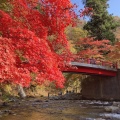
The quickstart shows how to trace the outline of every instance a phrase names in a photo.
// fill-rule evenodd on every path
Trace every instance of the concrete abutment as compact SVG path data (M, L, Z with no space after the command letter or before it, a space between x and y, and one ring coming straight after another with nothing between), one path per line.
M82 89L81 93L83 97L84 98L89 99L93 99L108 100L120 100L120 69L118 69L117 74L118 75L114 77L98 76L91 76L86 79L82 81Z

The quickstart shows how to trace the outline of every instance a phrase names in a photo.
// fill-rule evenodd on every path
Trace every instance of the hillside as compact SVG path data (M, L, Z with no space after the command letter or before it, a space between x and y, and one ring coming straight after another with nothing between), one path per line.
M120 26L118 27L117 27L116 31L114 33L116 37L117 40L120 41ZM120 24L120 17L116 16L115 15L114 20Z

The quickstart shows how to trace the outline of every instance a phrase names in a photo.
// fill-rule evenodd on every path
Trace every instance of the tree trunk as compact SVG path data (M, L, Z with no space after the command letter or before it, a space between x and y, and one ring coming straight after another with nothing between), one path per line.
M25 98L26 96L26 94L24 90L22 85L18 85L18 94L21 98Z

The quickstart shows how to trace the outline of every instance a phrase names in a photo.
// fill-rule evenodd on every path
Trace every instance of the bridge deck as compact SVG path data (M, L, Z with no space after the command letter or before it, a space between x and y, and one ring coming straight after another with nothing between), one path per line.
M104 66L93 64L84 63L76 62L71 62L72 67L73 66L80 67L78 66L83 67L87 67L101 69L114 71L118 71L117 70L116 68L111 68L110 66L106 67L108 66Z
M109 65L108 67L106 66L97 65L93 64L82 63L78 62L71 62L71 65L74 66L70 68L66 68L62 71L65 72L71 72L78 73L91 74L95 75L108 76L116 76L117 74L117 69L115 68L111 68Z

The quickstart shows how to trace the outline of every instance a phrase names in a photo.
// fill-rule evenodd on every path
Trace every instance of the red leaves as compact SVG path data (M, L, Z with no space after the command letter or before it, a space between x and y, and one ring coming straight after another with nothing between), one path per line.
M10 39L0 37L0 81L3 82L6 80L11 79L13 75L11 72L13 72L15 69L15 65L14 67L15 63L15 57L13 53L13 48L12 48Z
M93 8L87 7L84 8L84 9L80 11L80 17L87 16L92 16L93 14Z
M56 56L52 53L46 41L38 38L38 37L35 36L33 32L28 31L24 29L16 29L16 31L10 29L10 33L9 37L10 39L1 38L0 41L0 51L1 49L0 58L1 58L0 61L1 62L0 67L1 65L0 78L1 82L7 82L5 81L12 82L18 84L22 84L23 86L27 86L29 85L31 80L30 73L31 72L36 73L37 75L37 79L36 79L38 83L42 83L43 81L47 79L51 81L55 81L57 85L58 86L63 88L64 78L58 67L58 64L56 60ZM60 86L59 85L60 82Z
M6 36L8 32L8 28L12 26L12 20L10 16L6 13L5 12L0 10L0 31L2 34L2 35Z
M67 25L74 23L73 22L74 12L70 9L73 7L69 0L43 0L45 1L39 0L25 0L12 0L8 3L12 5L12 10L8 13L3 12L5 11L0 11L0 32L2 33L2 37L0 39L0 82L12 82L18 84L22 84L23 86L27 86L30 84L31 80L31 73L37 74L36 75L36 82L41 84L46 80L54 81L55 82L57 87L63 87L64 81L65 80L61 72L59 67L64 65L64 60L68 61L70 60L69 55L69 48L67 40L64 31ZM49 35L54 35L55 38L52 42L47 39ZM63 51L60 53L58 48ZM59 52L59 54L59 55L55 53Z
M78 54L80 57L89 57L94 56L95 57L99 57L103 58L104 53L110 52L110 51L112 48L111 44L110 46L110 41L108 40L95 40L92 38L83 38L78 41L80 42L77 42L76 46L78 46L80 50Z

